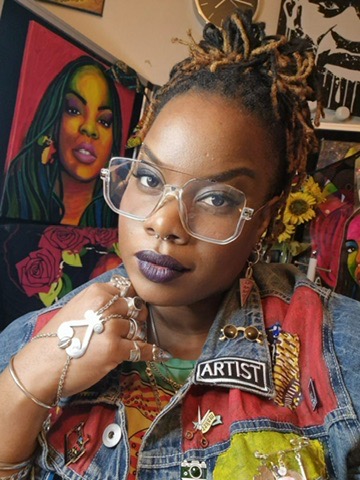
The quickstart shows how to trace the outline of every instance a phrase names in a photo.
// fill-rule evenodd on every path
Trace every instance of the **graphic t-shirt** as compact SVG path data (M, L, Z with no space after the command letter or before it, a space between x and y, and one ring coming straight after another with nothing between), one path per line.
M161 364L157 363L151 370L150 376L145 370L151 366L145 362L139 362L135 363L127 362L123 364L121 379L122 392L121 397L126 409L127 422L129 443L130 447L130 467L128 480L135 480L138 454L142 439L152 422L169 401L174 394L176 389L176 384L181 385L185 382L194 366L195 361L176 359L172 359L167 362ZM172 382L165 381L166 378L170 378Z

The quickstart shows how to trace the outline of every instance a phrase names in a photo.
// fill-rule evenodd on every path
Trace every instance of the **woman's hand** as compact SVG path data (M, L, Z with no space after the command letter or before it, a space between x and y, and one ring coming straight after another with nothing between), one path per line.
M137 352L139 347L141 360L154 360L154 355L159 359L165 359L167 354L142 340L146 338L146 323L148 311L144 303L137 315L136 322L128 319L129 309L128 302L126 298L119 297L119 289L111 283L95 283L81 292L57 312L54 316L29 344L17 354L14 360L14 366L18 377L29 392L44 403L52 404L56 397L60 377L67 358L66 348L72 343L68 337L61 338L62 349L59 345L59 336L45 336L56 333L61 324L64 331L64 322L69 322L70 327L74 321L85 320L85 311L101 312L103 330L100 334L93 331L84 353L79 359L72 355L69 369L66 375L62 393L64 397L71 396L92 386L118 365L122 362L138 356ZM83 341L88 326L73 326L74 336ZM131 286L127 294L127 298L137 295ZM134 326L139 336L132 339L125 338L134 336ZM110 306L102 311L104 306L110 302ZM96 316L92 312L89 318ZM86 341L81 345L86 347Z

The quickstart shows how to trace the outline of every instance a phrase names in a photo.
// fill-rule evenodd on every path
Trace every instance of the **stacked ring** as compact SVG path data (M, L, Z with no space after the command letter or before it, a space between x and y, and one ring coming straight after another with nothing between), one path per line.
M133 340L139 340L144 341L146 337L146 323L142 324L144 325L139 325L137 321L133 318L129 318L130 325L128 335L127 333L126 339Z
M124 300L126 300L128 307L127 313L125 314L126 318L131 318L136 319L138 316L141 310L143 305L143 301L140 297L136 296L134 297L124 297Z
M131 283L129 279L120 275L113 275L110 280L110 283L114 286L119 289L121 297L125 297L131 285Z
M139 346L136 341L133 341L134 346L135 348L130 350L129 361L132 362L137 362L140 360L141 356L141 351Z
M153 362L162 362L166 357L164 350L158 347L154 344L152 346L152 358Z

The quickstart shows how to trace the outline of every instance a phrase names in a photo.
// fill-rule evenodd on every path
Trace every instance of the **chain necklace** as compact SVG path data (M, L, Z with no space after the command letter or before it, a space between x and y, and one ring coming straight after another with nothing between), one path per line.
M146 367L145 371L149 379L151 387L153 391L156 403L158 409L158 413L160 413L162 409L162 405L160 397L159 389L154 375L150 365L148 364L151 362L146 362Z
M158 387L154 373L156 373L160 378L171 386L175 394L185 384L176 382L172 377L171 379L171 374L167 366L161 361L161 365L169 372L169 376L163 374L160 369L155 362L147 361L146 364L146 373L148 377L153 390L158 408L161 410L162 408ZM156 344L159 345L159 340L153 316L152 310L149 306L150 323L151 331ZM189 371L189 376L191 373Z
M146 362L148 368L150 368L152 372L155 372L160 378L166 382L173 388L175 394L183 385L183 384L177 382L171 378L164 375L158 367L155 362L148 361L150 362Z

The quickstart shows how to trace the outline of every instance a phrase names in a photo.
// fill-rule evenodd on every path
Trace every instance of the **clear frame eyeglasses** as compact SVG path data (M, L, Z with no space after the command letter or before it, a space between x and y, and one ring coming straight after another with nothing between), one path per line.
M122 216L139 221L146 221L172 197L178 201L180 218L184 228L191 236L204 241L220 245L227 244L238 238L246 221L252 218L254 210L246 206L246 198L244 193L233 187L213 180L192 178L181 187L167 184L165 180L166 168L159 168L151 163L141 160L118 157L113 157L110 161L108 168L103 168L100 175L103 182L105 200L112 210Z

